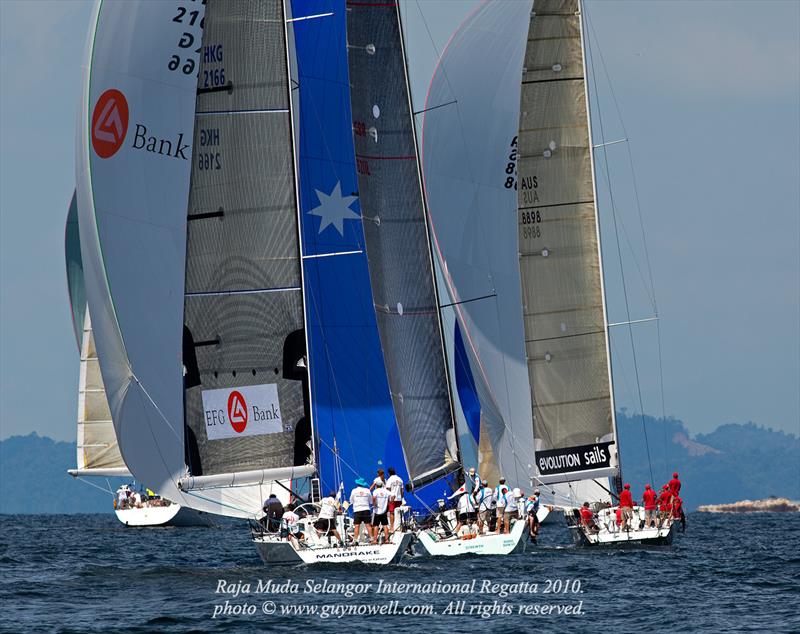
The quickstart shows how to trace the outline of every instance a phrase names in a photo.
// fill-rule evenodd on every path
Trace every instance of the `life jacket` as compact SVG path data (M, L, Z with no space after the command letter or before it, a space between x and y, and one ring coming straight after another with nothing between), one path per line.
M509 490L507 485L503 484L499 485L495 488L494 494L498 507L505 507L507 504L507 494ZM502 500L502 504L500 503Z

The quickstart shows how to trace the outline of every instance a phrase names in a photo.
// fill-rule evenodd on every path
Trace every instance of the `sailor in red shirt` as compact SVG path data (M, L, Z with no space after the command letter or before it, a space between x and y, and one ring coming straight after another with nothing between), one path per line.
M656 499L656 492L652 489L650 484L646 484L643 496L643 503L645 510L645 528L656 527L656 512L657 508Z
M674 495L672 499L672 516L674 520L680 520L682 513L682 499L678 495Z
M673 496L678 496L680 492L681 487L681 483L678 478L678 474L676 471L673 475L673 479L669 481L668 486Z
M599 529L596 525L594 519L594 514L589 507L589 502L584 502L580 510L581 524L588 530L592 532L599 532Z
M657 501L659 505L659 513L658 526L660 529L664 522L670 518L672 507L672 495L669 489L668 485L663 485L662 490Z
M619 507L622 512L622 530L629 530L629 523L632 519L633 515L633 501L629 483L624 485L624 489L619 496Z

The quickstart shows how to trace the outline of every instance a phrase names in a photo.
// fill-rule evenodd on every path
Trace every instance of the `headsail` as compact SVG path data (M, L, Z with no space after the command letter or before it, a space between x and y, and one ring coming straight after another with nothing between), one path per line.
M97 2L88 42L76 161L77 194L86 289L100 365L121 454L135 478L172 501L206 511L252 516L233 492L209 491L200 496L187 497L176 484L185 475L182 354L184 285L186 250L186 215L192 159L192 140L204 3L187 0L165 3L133 0L129 2Z
M445 310L445 324L456 322L450 335L455 343L455 376L461 409L475 420L470 426L478 456L478 472L493 482L502 474L514 485L527 486L533 465L533 434L527 370L524 357L518 256L516 248L516 193L513 187L519 114L520 78L531 2L497 0L479 5L452 34L432 76L425 103L415 105L422 112L421 154L435 250L444 279L442 303L453 306Z
M76 198L73 193L67 219L65 237L65 252L68 288L73 325L80 326L76 333L80 358L77 423L77 442L76 469L68 470L71 475L125 476L129 474L120 454L101 374L92 332L90 316L86 306L86 299L80 243Z
M518 148L518 223L525 340L536 440L536 464L542 481L555 482L615 475L618 465L606 317L594 180L579 0L536 0L531 17L523 71Z
M361 221L353 141L347 61L345 0L293 0L289 36L295 62L292 73L296 88L292 93L296 136L304 277L311 397L321 493L336 490L341 479L348 488L356 477L372 478L377 468L395 467L402 480L407 481L377 329Z
M410 99L399 9L394 3L348 2L347 7L347 27L354 138L364 233L378 327L400 436L412 486L418 487L459 468L457 444L432 259Z

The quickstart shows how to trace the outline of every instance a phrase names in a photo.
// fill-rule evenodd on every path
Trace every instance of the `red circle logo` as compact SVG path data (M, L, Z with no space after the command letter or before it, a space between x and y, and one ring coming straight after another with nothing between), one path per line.
M229 420L234 431L241 433L245 430L248 419L247 404L242 394L238 391L234 390L229 395L227 406Z
M102 94L96 104L93 112L91 133L92 145L96 154L101 158L108 158L114 155L119 149L124 141L127 132L129 116L128 104L123 94L115 89L109 89Z

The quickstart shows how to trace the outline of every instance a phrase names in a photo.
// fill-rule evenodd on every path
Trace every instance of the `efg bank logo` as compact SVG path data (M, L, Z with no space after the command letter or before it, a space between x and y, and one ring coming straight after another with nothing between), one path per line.
M235 390L230 393L227 404L228 418L233 429L236 433L241 434L245 429L247 424L248 418L247 404L242 394Z
M101 158L110 158L119 150L125 139L128 127L129 115L128 103L125 97L119 90L109 89L104 92L97 101L93 112L91 133L92 145L96 154Z

